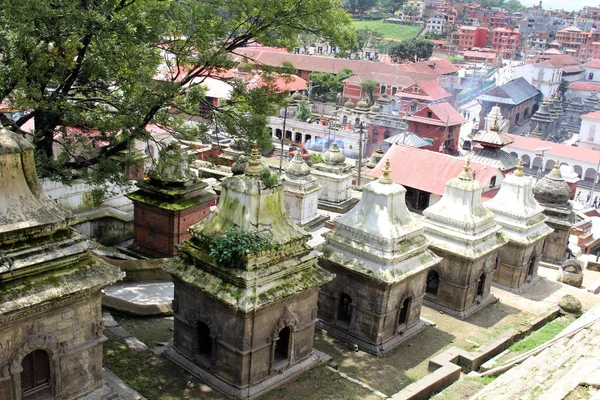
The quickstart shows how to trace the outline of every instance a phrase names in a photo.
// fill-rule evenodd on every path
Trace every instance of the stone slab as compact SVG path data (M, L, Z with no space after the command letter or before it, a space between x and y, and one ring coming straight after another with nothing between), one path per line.
M146 399L126 384L117 376L106 368L102 369L103 382L102 386L90 393L78 399L79 400L144 400Z
M147 316L168 314L172 312L172 304L174 289L173 282L150 282L146 283L122 283L105 288L102 302L103 306L139 316Z
M329 202L321 200L318 201L318 209L320 209L337 213L343 214L351 209L358 203L359 199L355 198L350 198L342 202L338 203Z

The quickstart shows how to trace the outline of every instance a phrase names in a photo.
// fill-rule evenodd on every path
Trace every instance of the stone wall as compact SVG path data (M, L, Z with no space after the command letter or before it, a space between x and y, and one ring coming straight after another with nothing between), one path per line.
M560 265L565 259L565 254L568 247L568 243L570 234L570 226L563 224L556 224L551 220L547 221L547 225L554 229L554 232L547 237L543 245L542 258L545 261Z
M22 309L18 314L3 316L0 320L0 362L0 399L13 400L20 400L20 381L21 363L24 357L31 352L38 349L46 351L49 355L52 380L51 386L54 397L67 400L75 398L99 387L102 381L102 344L105 339L102 334L100 293L81 292L76 295L58 300L53 303Z
M512 290L519 291L528 282L536 277L541 253L545 241L539 240L538 242L528 246L519 245L511 241L501 248L498 253L498 267L494 279L495 282ZM530 270L530 264L533 258L534 262Z
M239 388L244 388L253 385L306 358L311 354L316 320L317 289L312 289L255 312L244 313L228 307L223 304L175 279L175 297L174 302L175 330L174 347L181 354L196 364L218 376L229 384ZM283 364L274 363L274 340L285 326L289 326L291 330L290 345L290 360ZM212 356L199 356L197 321L201 321L209 327L212 340ZM178 307L184 303L186 307Z

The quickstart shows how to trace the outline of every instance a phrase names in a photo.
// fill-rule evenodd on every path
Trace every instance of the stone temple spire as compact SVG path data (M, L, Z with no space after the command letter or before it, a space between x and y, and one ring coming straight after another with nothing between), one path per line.
M502 226L501 231L510 242L499 251L500 260L495 278L495 282L511 290L519 292L530 286L536 276L537 264L540 258L545 238L553 232L545 223L547 219L543 214L543 209L534 198L533 191L533 179L523 174L523 160L521 159L516 171L505 178L499 191L494 198L484 204L485 206L495 214L496 222Z

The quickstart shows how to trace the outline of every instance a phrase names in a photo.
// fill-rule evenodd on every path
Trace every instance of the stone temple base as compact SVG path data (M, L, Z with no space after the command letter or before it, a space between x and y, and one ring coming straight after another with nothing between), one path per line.
M359 198L350 198L346 200L338 203L336 203L323 200L318 200L318 208L324 210L338 213L343 214L351 209L359 202Z
M357 344L360 350L361 350L374 355L380 355L396 347L421 331L432 324L420 319L416 324L399 334L382 343L378 344L367 342L353 335L349 332L345 330L340 330L339 328L324 321L319 320L317 327L326 331L331 336L352 344Z
M490 293L488 296L475 302L472 306L467 309L461 311L452 309L438 304L426 298L424 300L424 305L430 308L442 311L447 314L454 316L460 319L466 318L490 304L492 304L497 298Z
M536 275L531 278L523 283L521 286L517 287L510 287L500 284L496 282L492 282L493 286L510 292L519 294L527 290L538 283L541 279L540 275Z
M313 229L323 224L330 219L330 217L325 215L318 215L317 217L303 224L301 224L301 226Z
M248 387L242 388L233 385L214 375L191 361L179 353L172 346L165 351L166 356L172 361L193 375L207 383L210 387L232 397L240 399L254 399L276 388L317 366L321 365L330 361L331 357L326 354L314 349L312 354L307 358L275 375L271 376L260 382Z

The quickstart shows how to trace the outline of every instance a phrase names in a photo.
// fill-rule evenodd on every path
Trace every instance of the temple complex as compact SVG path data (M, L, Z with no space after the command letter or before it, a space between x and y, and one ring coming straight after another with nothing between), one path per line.
M319 294L319 308L318 313L321 325L331 335L342 339L371 354L380 354L394 347L421 329L425 325L420 319L427 271L441 260L428 249L429 242L424 235L422 225L411 217L405 204L405 188L393 182L390 176L389 159L386 164L381 178L364 186L361 200L355 208L335 220L335 228L324 235L326 239L320 264L337 276L334 280L323 285Z
M489 131L482 131L475 135L472 139L473 144L478 146L473 148L472 152L465 156L473 162L492 166L499 169L505 174L514 169L518 165L518 160L514 156L503 150L503 147L514 142L514 140L506 134L500 131L499 126L499 120L497 116Z
M490 291L495 272L498 249L507 242L499 233L501 227L495 222L493 213L484 207L481 199L482 185L473 178L469 160L467 160L463 171L459 176L448 181L444 194L439 202L423 211L426 236L431 240L431 248L443 261L428 273L426 285L425 304L460 318L467 317L490 303L494 298Z
M287 212L295 223L310 226L316 221L321 219L318 213L318 197L322 186L317 183L317 179L311 174L311 170L302 157L301 153L297 152L286 168L283 183L285 189L284 194L284 203Z
M324 163L315 164L313 174L318 180L318 184L324 188L319 193L319 208L340 213L344 213L353 207L359 200L351 197L350 188L352 184L353 174L353 167L345 163L345 158L335 141L323 156Z
M571 228L575 222L575 217L570 200L571 192L568 185L562 176L560 170L560 162L557 161L553 170L538 181L533 188L533 193L535 198L544 209L543 213L548 217L547 225L554 230L546 239L543 246L541 257L542 261L560 265L566 259Z
M73 399L89 394L102 386L102 345L105 340L101 312L101 289L125 276L118 269L93 256L89 251L93 244L69 227L69 216L46 196L38 179L35 166L33 146L21 136L0 126L0 400Z
M134 202L134 241L129 250L147 257L173 257L177 252L175 245L179 244L190 237L188 230L191 226L207 217L210 211L211 202L216 201L217 195L206 190L207 184L195 177L190 170L186 155L182 154L178 146L170 146L161 151L158 161L154 169L149 172L150 178L137 183L138 190L126 196Z
M521 159L516 171L505 178L501 187L496 196L484 205L496 215L496 222L502 226L501 233L510 241L500 249L498 255L497 268L494 278L495 283L501 287L516 292L520 292L532 285L537 277L537 271L544 241L553 231L544 222L548 219L542 214L543 209L533 197L533 179L523 175L523 160Z
M221 196L217 209L206 219L190 228L191 238L180 245L178 256L164 265L165 270L171 274L175 285L173 307L174 319L174 347L166 353L174 362L229 396L246 399L256 397L285 382L323 361L324 354L313 349L314 326L317 320L317 300L319 287L334 277L317 265L317 254L307 243L312 236L292 221L284 209L284 189L280 182L265 179L259 153L255 146L244 175L230 177L223 182Z

